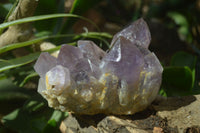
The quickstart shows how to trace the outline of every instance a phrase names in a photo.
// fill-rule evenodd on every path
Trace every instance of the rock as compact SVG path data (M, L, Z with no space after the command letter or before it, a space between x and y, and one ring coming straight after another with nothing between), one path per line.
M43 51L52 49L56 47L57 46L50 42L42 42L40 45L40 50ZM57 58L57 57L59 53L58 49L57 51L56 51L50 54L53 56Z
M87 115L81 115L69 114L69 116L61 123L60 128L61 132L64 133L69 133L67 132L76 133L153 133L162 133L166 132L166 133L170 132L177 133L177 129L169 127L166 120L154 115L150 114L149 113L150 110L146 110L145 112L142 112L135 115L125 116L108 116L100 114L100 115L89 116Z
M158 127L154 127L153 129L153 133L164 133L162 128Z
M165 119L168 121L168 125L171 127L177 127L179 132L181 133L188 130L196 130L196 131L200 130L200 121L199 123L200 117L200 95L196 95L194 96L189 96L181 97L169 98L161 101L154 105L155 110L157 110L157 115L164 119Z
M159 97L153 102L151 107L142 112L137 113L133 115L127 115L115 116L109 115L109 116L98 114L100 115L87 116L89 115L80 115L70 114L62 123L60 127L62 133L67 133L67 131L72 131L72 133L78 133L76 132L87 133L112 133L116 132L135 133L174 133L200 133L200 122L199 124L200 116L200 95L195 95L193 96L177 97L173 97L167 98ZM62 130L67 129L69 130Z
M97 124L95 128L95 125L91 125L88 127L80 127L83 125L80 125L80 124L73 115L70 114L61 124L60 127L61 132L64 133L114 133L112 132L119 133L148 133L148 132L142 129L139 129L136 124L131 123L126 120L124 120L114 116L108 116L106 117Z

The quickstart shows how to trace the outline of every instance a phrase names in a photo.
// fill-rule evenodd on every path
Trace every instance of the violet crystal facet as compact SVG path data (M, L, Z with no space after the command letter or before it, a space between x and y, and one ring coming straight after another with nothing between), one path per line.
M38 59L34 67L36 72L40 75L40 78L38 87L38 91L48 102L49 106L62 111L70 111L79 114L96 114L100 113L109 114L132 114L144 110L155 98L158 92L161 82L163 68L154 53L150 52L148 48L151 38L147 24L143 19L139 19L115 35L111 43L111 49L107 53L98 47L94 42L82 40L78 41L78 47L66 45L62 45L57 59L46 53L42 53Z

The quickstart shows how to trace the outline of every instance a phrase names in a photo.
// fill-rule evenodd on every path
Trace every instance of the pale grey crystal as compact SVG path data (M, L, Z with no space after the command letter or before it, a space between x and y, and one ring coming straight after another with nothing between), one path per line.
M102 67L102 71L106 73L107 72L113 73L121 79L126 81L130 86L130 84L137 85L139 78L139 76L144 64L144 58L142 54L138 48L130 41L123 37L119 37L116 41L114 45L107 55L103 58L101 66Z
M83 78L84 81L84 77L93 76L96 78L98 78L101 74L101 72L99 68L95 65L91 63L89 59L83 58L81 58L75 65L71 70L72 71L72 75L73 75L75 79L79 79Z
M47 71L48 71L53 67L56 65L56 58L50 55L48 54L50 53L45 52L43 53L41 53L37 61L36 60L36 64L34 66L35 71L41 76L39 77L44 77Z
M111 114L133 114L146 108L155 98L158 92L161 82L162 73L163 69L155 54L149 51L148 47L151 39L149 30L147 24L143 19L140 19L135 22L120 32L115 35L111 43L112 47L107 53L100 49L96 44L91 41L78 41L78 47L67 45L62 46L57 59L46 53L41 54L34 68L39 74L41 78L39 82L38 91L48 102L49 106L62 111L69 111L80 114L96 114L100 113Z
M44 78L40 78L39 80L38 87L38 91L40 94L44 91L46 90L45 78L44 80Z
M46 73L46 89L54 91L56 93L62 93L62 92L64 89L69 87L71 83L70 77L70 73L68 69L60 65L58 65L54 67Z
M70 69L74 67L74 65L78 62L80 58L83 58L83 55L80 49L76 47L69 45L62 45L62 48L61 46L60 52L57 59L57 64L60 65L61 65Z
M99 62L100 64L102 58L105 56L106 52L105 52L95 44L93 43L95 42L89 41L82 40L78 41L78 46L83 54L83 56L91 61L91 63L96 64L94 65L99 65Z

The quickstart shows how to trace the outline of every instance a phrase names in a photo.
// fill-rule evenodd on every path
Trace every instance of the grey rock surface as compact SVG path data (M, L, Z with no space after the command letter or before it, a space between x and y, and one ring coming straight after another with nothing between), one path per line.
M177 127L178 131L181 133L191 129L196 127L196 131L195 132L199 131L200 133L200 95L195 95L193 96L187 96L183 97L169 98L165 100L159 102L157 106L156 104L154 107L156 111L157 109L157 115L164 119L167 119L169 127Z
M114 116L98 115L89 116L85 115L79 115L71 114L60 124L60 129L62 133L107 133L140 133L200 133L200 114L199 110L200 106L200 95L195 95L193 96L178 97L168 98L158 97L147 110L131 115Z

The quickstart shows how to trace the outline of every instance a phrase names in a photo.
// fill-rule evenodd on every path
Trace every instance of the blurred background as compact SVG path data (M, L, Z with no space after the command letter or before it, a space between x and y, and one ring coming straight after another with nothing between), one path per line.
M159 94L165 97L193 95L200 94L200 0L108 0L42 0L34 1L28 0L25 2L21 0L1 0L0 5L0 117L1 121L0 126L0 132L5 133L9 132L14 133L33 133L60 132L59 127L60 123L68 114L49 108L46 102L37 92L37 87L39 76L33 71L33 66L41 51L46 51L51 53L56 57L61 44L65 44L76 45L76 41L80 39L88 39L93 41L105 50L109 49L109 44L113 35L136 20L142 17L148 24L151 33L152 39L150 46L150 50L156 54L164 68L162 85ZM29 19L28 24L23 18L35 16ZM10 21L20 20L12 25ZM68 14L68 16L63 17L58 14ZM45 19L43 15L48 15ZM79 16L71 16L75 14ZM42 18L43 20L37 21Z

